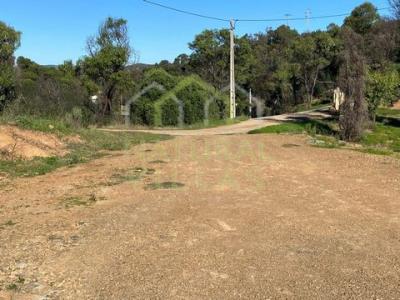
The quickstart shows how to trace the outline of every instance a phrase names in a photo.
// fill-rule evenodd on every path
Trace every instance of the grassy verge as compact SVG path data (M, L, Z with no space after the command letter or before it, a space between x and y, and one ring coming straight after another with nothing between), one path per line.
M378 108L377 113L378 116L385 117L395 117L400 118L400 109L382 108Z
M60 137L73 134L75 130L62 121L54 119L36 118L32 116L20 116L12 119L0 118L0 123L4 124L8 124L15 125L21 128L36 131L40 131L42 132L55 134Z
M118 132L105 132L92 129L83 129L75 130L64 125L63 123L52 120L29 120L22 123L17 122L18 125L27 129L54 133L60 136L66 136L71 134L81 136L82 143L72 143L68 144L69 154L62 157L57 156L44 158L35 158L32 160L24 160L20 159L14 160L0 160L0 173L5 173L12 177L30 177L45 174L61 167L67 166L71 166L98 158L105 155L111 151L126 150L137 144L148 143L153 143L170 138L164 135L156 135L144 133Z
M354 147L339 140L338 126L336 121L322 121L310 120L302 122L287 122L277 125L270 126L249 132L251 134L307 134L313 137L311 144L318 147L331 148L338 148L342 147L347 149L351 149L367 153L379 155L391 155L400 153L400 123L396 116L400 116L400 110L395 111L391 110L388 112L385 110L380 110L377 118L378 122L373 130L365 133L359 143L360 147Z
M386 155L384 154L400 153L400 127L389 126L382 124L377 124L373 131L365 134L361 140L361 144L365 147L365 151L370 153L379 154Z
M301 122L285 122L281 124L277 125L268 126L260 129L254 130L249 132L249 134L266 134L270 133L283 134L300 134L304 133L312 135L318 134L325 135L330 135L334 136L337 135L337 130L335 127L335 122L331 121L308 120Z

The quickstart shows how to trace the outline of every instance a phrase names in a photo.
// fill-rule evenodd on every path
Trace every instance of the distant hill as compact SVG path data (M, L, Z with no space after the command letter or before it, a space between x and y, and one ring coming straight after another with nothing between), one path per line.
M154 66L154 64L147 64L141 63L138 63L130 65L127 67L129 70L144 70L150 68Z

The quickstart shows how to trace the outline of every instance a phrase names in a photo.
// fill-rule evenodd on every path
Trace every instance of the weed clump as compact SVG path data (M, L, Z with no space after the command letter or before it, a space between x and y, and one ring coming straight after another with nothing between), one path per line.
M146 185L145 190L151 190L168 189L174 189L181 188L185 186L183 183L175 182L163 182L161 183L153 183Z

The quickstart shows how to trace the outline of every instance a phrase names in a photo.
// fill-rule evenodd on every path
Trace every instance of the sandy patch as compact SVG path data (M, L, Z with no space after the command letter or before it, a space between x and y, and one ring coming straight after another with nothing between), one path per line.
M400 109L400 100L394 103L392 108L395 109Z
M35 157L40 157L61 156L68 153L64 144L56 135L20 129L14 126L0 126L0 158L5 159L14 159L18 158L27 159L31 159Z

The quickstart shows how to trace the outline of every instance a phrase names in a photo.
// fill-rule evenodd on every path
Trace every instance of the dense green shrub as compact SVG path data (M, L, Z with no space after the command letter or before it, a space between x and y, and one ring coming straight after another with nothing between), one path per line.
M193 75L181 80L173 91L176 97L183 105L184 123L189 125L201 122L207 118L212 120L224 118L227 116L228 98L224 95L219 93L211 86L206 83L197 76Z
M131 121L135 124L146 125L151 126L155 125L155 102L157 101L170 90L174 88L178 82L177 78L171 75L164 70L159 68L153 68L146 71L140 85L142 90L151 87L153 83L160 85L163 89L162 91L156 87L152 87L145 93L141 97L141 98L134 103L131 104Z
M369 72L367 79L366 97L368 104L368 109L371 117L374 121L377 108L381 105L389 106L396 100L398 99L400 83L400 79L399 74L395 71L389 71L385 72Z
M155 110L153 101L148 100L147 98L143 98L131 104L131 122L134 124L153 126L155 123L154 110Z
M177 98L183 103L184 117L184 123L190 125L204 120L205 114L204 107L206 102L210 97L209 93L201 87L198 83L195 82L188 85L180 90L176 93Z
M16 91L19 97L6 107L6 113L14 116L23 115L33 115L42 117L61 118L72 111L76 107L80 108L82 112L90 108L89 95L86 89L78 78L73 76L73 74L65 74L60 68L41 66L26 58L19 57L17 61L17 70Z
M197 76L191 76L180 78L172 76L162 69L155 68L146 72L141 87L146 88L155 82L166 88L162 92L156 88L153 88L144 94L137 102L132 104L131 109L131 121L135 124L155 126L175 126L179 125L180 107L182 107L183 117L183 123L189 125L201 122L207 117L210 119L220 119L226 117L227 97L216 92L214 88L206 83Z
M165 126L175 126L179 125L179 120L180 114L179 107L179 103L177 103L175 99L171 98L166 99L161 105L161 109L162 113L161 112L162 121L162 125Z
M75 107L73 108L72 108L71 112L66 113L64 119L67 125L68 125L75 128L88 127L94 120L94 115L89 111L80 107Z

